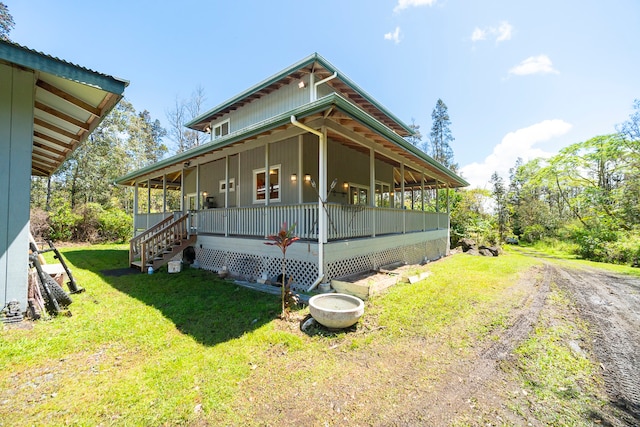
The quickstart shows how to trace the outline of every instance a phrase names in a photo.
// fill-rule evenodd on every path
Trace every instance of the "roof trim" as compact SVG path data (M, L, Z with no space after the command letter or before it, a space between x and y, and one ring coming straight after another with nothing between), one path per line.
M129 84L129 81L100 73L43 53L39 52L9 41L0 39L0 60L4 60L22 67L47 73L63 78L94 87L116 94L121 95Z
M257 135L270 129L290 123L290 119L292 115L298 118L303 118L325 110L330 106L334 106L361 122L415 156L428 163L455 182L459 183L461 187L468 186L468 182L407 141L370 115L336 93L332 93L317 100L225 136L217 140L207 143L154 164L130 173L117 179L115 184L126 185L125 181L130 181L154 171L188 160L211 151L218 150L232 144Z
M402 128L411 135L416 132L360 87L332 64L323 57L317 53L313 54L297 62L268 78L209 110L188 122L185 126L191 128L207 117L227 108L247 97L263 89L288 76L296 71L313 63L317 62L329 71L337 73L339 78L348 86L353 90L358 93L367 101L398 124Z

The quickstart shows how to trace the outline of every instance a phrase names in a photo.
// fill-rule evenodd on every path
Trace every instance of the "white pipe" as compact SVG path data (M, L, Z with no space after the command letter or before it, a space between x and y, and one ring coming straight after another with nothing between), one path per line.
M324 279L324 275L322 274L323 275L319 275L315 282L307 289L307 291L311 291L317 287L322 281Z
M318 227L319 225L318 242L318 277L316 281L308 290L314 289L324 278L324 270L323 266L324 260L324 250L323 246L326 238L326 222L323 197L326 197L326 177L321 176L319 177L320 185L320 194L318 204L319 216ZM321 171L325 170L321 166L325 159L323 155L324 139L324 135L323 133L301 123L300 123L293 114L290 118L292 124L319 137L319 161L320 165L319 170Z
M315 101L317 98L317 90L318 86L331 80L337 77L337 71L330 76L318 82L313 83L311 91L311 101Z

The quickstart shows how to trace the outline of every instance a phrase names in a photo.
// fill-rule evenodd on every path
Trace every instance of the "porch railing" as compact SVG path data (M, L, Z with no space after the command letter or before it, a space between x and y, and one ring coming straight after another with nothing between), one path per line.
M146 230L169 218L173 217L175 213L169 212L163 213L148 213L138 214L134 215L134 230Z
M155 232L141 241L140 243L141 265L144 267L158 255L167 250L173 245L180 242L188 237L188 226L189 216L185 215L177 219L172 218L160 227L154 227Z
M298 205L280 205L251 207L210 209L192 212L191 226L200 234L214 234L232 236L263 237L277 232L283 223L296 224L295 234L303 239L318 240L318 205L313 203ZM334 240L390 234L405 233L448 228L448 214L374 207L358 205L326 204L328 239Z
M130 265L135 260L142 257L143 251L142 243L148 239L166 226L174 220L173 213L172 215L158 222L151 227L147 229L130 240L129 261Z

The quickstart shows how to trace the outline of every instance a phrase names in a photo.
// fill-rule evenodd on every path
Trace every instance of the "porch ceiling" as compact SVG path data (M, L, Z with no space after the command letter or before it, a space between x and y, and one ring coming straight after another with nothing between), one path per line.
M180 170L175 172L166 173L166 186L167 190L181 190L182 174L184 173ZM148 180L139 180L137 185L141 188L146 188L150 187L153 189L162 189L164 185L163 180L163 174L152 179Z
M445 183L449 183L453 187L458 187L462 185L451 182L451 178L435 168L427 162L418 160L409 153L383 136L345 114L338 111L331 113L330 119L352 132L361 135L399 156L405 158L413 163L418 163L425 171L425 186L431 188L440 187L446 187ZM329 129L328 134L329 137L352 149L362 153L368 155L370 148L349 138L338 132ZM422 172L405 165L404 178L405 187L420 187L422 184ZM394 176L395 185L399 187L403 180L400 170L400 162L391 158L376 150L374 156L378 160L394 166L396 169Z
M35 77L35 94L32 149L32 175L41 176L50 176L88 136L122 97L128 81L115 78L24 47L14 43L0 39L0 62L33 72Z

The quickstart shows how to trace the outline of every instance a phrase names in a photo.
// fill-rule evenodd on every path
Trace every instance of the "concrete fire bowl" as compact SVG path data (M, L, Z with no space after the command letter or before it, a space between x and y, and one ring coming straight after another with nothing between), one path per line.
M321 294L311 297L309 301L309 305L310 313L315 320L322 325L328 328L335 329L340 329L349 327L355 324L364 313L364 304L362 300L352 295L336 293L329 293L325 294Z

